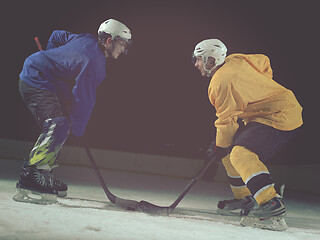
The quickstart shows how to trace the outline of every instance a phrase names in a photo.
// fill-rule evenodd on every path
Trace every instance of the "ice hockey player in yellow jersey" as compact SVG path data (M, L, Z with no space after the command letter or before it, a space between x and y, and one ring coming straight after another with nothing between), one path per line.
M208 97L216 112L217 119L214 124L216 128L216 136L207 153L209 159L219 156L226 170L231 188L235 198L231 200L225 200L218 203L218 213L225 215L240 214L242 217L240 223L241 225L280 231L288 229L285 220L285 208L282 201L282 194L279 195L276 191L268 170L264 163L268 161L282 146L294 136L298 128L303 124L302 117L302 108L293 93L273 80L273 74L268 57L262 54L232 54L227 56L227 47L218 39L206 39L197 44L193 53L194 66L201 72L202 76L211 78L208 90Z

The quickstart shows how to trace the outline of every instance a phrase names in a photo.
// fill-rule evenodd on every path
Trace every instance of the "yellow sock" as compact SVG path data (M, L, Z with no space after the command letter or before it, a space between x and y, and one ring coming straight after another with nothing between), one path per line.
M230 156L230 162L234 168L239 174L249 190L260 206L270 200L277 195L277 194L274 188L274 184L271 179L270 174L267 168L259 159L258 155L249 150L244 147L240 146L235 146L232 150Z
M235 198L237 199L241 199L251 194L248 188L247 188L240 175L235 169L232 165L230 161L230 155L227 155L226 157L222 159L222 162L227 172L228 177L231 189Z

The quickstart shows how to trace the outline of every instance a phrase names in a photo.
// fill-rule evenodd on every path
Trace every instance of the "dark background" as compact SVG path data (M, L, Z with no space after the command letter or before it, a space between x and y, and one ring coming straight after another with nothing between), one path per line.
M303 108L304 125L296 138L280 151L273 161L284 163L308 163L317 162L316 152L319 132L318 115L319 103L318 76L319 62L318 57L319 49L318 45L319 19L316 1L206 1L202 0L192 1L64 1L12 1L1 4L1 119L0 138L35 141L40 131L21 99L17 88L18 78L25 58L37 50L33 38L38 35L44 47L53 29L62 29L77 33L89 32L95 34L101 22L109 18L114 18L124 23L131 29L133 36L133 45L127 56L122 56L116 61L107 61L107 78L98 90L97 103L82 141L91 147L186 157L203 157L206 149L214 137L215 112L208 99L207 90L209 79L201 77L200 73L191 64L191 55L195 45L206 38L218 38L226 44L229 53L264 53L270 58L275 80L293 91ZM70 135L67 144L75 145L79 144L79 139Z

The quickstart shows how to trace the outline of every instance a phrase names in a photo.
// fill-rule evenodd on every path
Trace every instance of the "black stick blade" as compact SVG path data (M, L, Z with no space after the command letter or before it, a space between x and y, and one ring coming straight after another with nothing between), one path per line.
M138 202L134 200L130 200L124 199L117 197L116 196L114 204L117 206L126 210L136 211L138 207L139 202Z
M146 201L140 201L138 204L137 209L138 211L151 214L164 215L168 215L173 211L171 210L174 210L169 207L161 207L153 204Z

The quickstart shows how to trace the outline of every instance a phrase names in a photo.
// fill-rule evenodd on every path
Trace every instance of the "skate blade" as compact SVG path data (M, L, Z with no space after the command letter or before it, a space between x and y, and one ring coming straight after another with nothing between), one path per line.
M251 227L264 229L276 231L283 231L287 229L288 228L284 218L282 217L275 217L267 219L263 219L248 217L243 217L240 222L241 225L244 226L251 226Z
M67 196L67 191L58 191L58 197L61 197L62 198Z
M49 194L39 193L29 190L21 189L17 189L16 193L14 194L13 199L14 200L18 202L22 202L38 204L45 205L53 204L58 203L57 198L58 197L54 194Z

